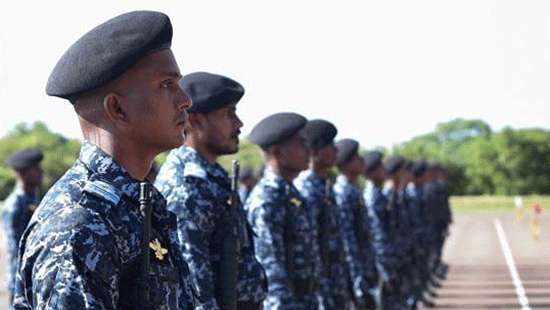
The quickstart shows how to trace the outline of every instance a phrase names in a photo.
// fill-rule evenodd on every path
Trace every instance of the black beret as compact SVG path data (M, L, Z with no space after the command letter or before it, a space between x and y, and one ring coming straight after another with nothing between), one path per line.
M358 154L359 148L359 144L356 140L350 139L342 139L335 144L337 150L336 165L341 165L347 163L354 155Z
M367 173L372 171L379 167L382 163L383 154L379 151L371 151L366 154L364 158L365 170Z
M328 145L333 143L334 138L337 134L337 130L335 126L331 123L327 121L319 119L315 119L317 120L312 120L307 123L304 129L304 133L307 144L309 148L313 150L317 150L322 148Z
M27 168L36 165L42 161L43 155L42 151L35 149L24 149L16 152L12 154L5 160L5 164L10 167L17 170Z
M134 11L117 16L96 27L84 35L67 50L57 63L48 80L46 88L46 93L51 96L55 96L68 99L74 102L80 94L103 85L108 82L114 80L145 56L153 52L171 47L172 27L169 17L163 13L150 11Z
M385 168L388 173L392 174L396 172L403 167L406 163L406 159L401 156L393 156L386 160L384 164Z
M411 171L415 177L419 177L423 175L426 171L427 169L427 165L426 161L422 160L417 161L413 162L411 169Z
M263 147L269 146L283 142L290 138L304 128L308 120L304 116L290 112L283 112L274 114L265 118L255 125L248 138L254 143Z
M193 105L187 111L190 113L204 113L212 111L226 105L238 103L241 98L244 94L244 89L242 85L235 81L227 77L215 74L204 72L197 72L186 75L179 81L181 86L192 99Z

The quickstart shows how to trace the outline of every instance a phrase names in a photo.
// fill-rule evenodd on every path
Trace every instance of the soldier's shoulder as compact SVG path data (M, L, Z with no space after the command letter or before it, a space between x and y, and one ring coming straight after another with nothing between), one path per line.
M286 196L286 189L275 182L271 180L262 180L256 185L250 194L246 202L247 208L253 209L265 205L279 205L283 204Z

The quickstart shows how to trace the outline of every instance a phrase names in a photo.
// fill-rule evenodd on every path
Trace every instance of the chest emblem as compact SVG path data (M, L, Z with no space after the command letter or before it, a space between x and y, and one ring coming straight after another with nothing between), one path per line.
M155 239L149 243L149 246L155 253L156 258L162 261L164 258L164 254L165 256L168 252L168 250L162 247L161 243L157 240L159 239Z

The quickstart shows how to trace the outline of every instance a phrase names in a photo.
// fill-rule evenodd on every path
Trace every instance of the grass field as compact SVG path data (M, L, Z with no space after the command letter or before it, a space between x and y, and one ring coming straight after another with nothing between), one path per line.
M458 213L481 212L485 213L492 212L513 212L515 205L513 196L491 196L455 196L451 197L451 205L453 212ZM524 209L525 207L527 212L532 212L532 207L534 204L538 204L542 207L544 211L550 211L550 196L545 196L534 195L530 196L522 196Z

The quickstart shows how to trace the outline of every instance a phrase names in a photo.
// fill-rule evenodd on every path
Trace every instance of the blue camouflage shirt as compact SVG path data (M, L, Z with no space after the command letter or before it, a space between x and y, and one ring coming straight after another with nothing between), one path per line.
M264 304L265 310L278 309L317 309L317 291L304 296L299 294L295 291L296 283L307 281L319 282L315 261L317 254L314 250L314 234L306 210L304 200L294 185L275 173L270 168L266 168L262 178L252 191L246 203L245 208L248 212L248 219L253 228L255 235L254 239L257 256L266 271L268 282L268 294Z
M7 256L8 260L7 277L7 286L11 295L13 295L17 261L18 245L22 235L30 220L33 213L39 202L38 195L35 194L25 193L22 187L17 186L3 203L2 219L7 243Z
M373 285L367 282L376 276L374 270L370 241L368 241L367 229L364 227L357 227L357 225L367 225L365 211L365 207L361 197L361 193L357 185L353 183L344 175L339 175L334 185L334 189L336 202L341 225L340 226L341 234L346 256L346 260L353 289L354 296L357 301L363 300L367 296L369 287Z
M397 259L400 267L406 267L411 258L409 253L413 244L413 238L415 235L413 229L413 216L411 213L410 205L407 199L406 188L402 187L397 188L389 181L383 189L384 194L388 199L388 205L390 212L392 241L394 245L395 253Z
M325 309L334 309L336 300L350 300L348 283L344 253L340 233L340 224L337 214L332 186L329 187L329 193L326 193L326 186L327 180L323 179L311 169L301 173L293 182L305 200L305 205L316 239L315 246L318 254L317 257L318 273L321 274L321 306Z
M143 292L138 291L142 252L141 246L143 215L139 208L139 181L135 180L112 158L95 146L86 142L82 146L79 158L60 180L49 190L34 214L21 240L18 259L19 267L17 276L14 303L15 309L128 309L149 308L139 303ZM187 282L188 272L177 247L176 220L174 215L166 211L165 199L154 188L151 201L152 213L151 245L150 254L151 259L148 277L150 309L193 309L194 296L190 286Z
M176 214L178 219L178 233L181 250L190 269L194 286L198 292L199 302L198 309L218 309L220 305L216 301L216 285L220 272L220 263L222 252L223 233L227 233L227 227L222 226L222 218L228 206L228 199L232 193L230 180L226 171L219 165L210 163L191 147L183 146L172 151L159 172L155 184L167 199L168 209ZM238 274L237 296L239 301L248 301L261 302L266 296L266 280L263 268L255 258L253 238L240 200L237 205L238 211L238 233L240 244L238 263L239 267Z
M414 235L415 242L422 242L422 238L426 223L424 219L424 214L422 198L423 196L422 190L422 186L417 186L415 183L411 182L406 186L405 192L406 196L406 200L408 204L410 211L412 227Z
M389 207L388 201L386 197L383 193L381 187L374 185L371 181L367 182L363 193L369 219L368 223L369 225L370 238L375 257L375 261L378 273L386 281L396 280L396 262L394 241L392 237L392 211Z

